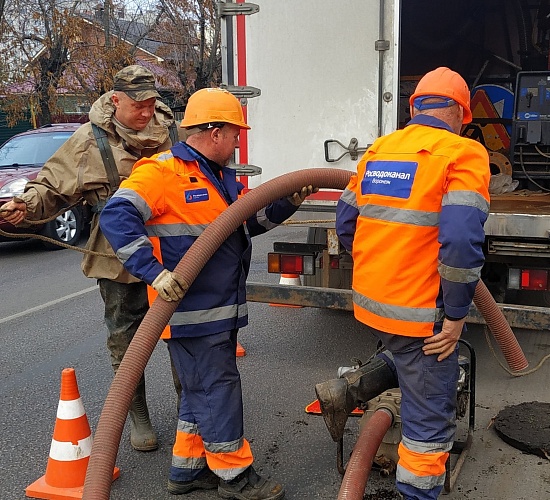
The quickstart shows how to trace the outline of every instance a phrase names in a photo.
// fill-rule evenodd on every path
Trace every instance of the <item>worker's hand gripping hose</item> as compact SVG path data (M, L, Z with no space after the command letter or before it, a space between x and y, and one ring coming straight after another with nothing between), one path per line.
M167 302L157 297L135 334L113 380L99 420L94 439L84 487L83 500L109 500L112 474L123 428L135 389L140 378L164 328L177 307L179 301ZM174 270L187 284L187 290L206 263L229 235L251 216L274 200L291 195L305 186L311 185L321 188L329 188L343 190L349 182L351 172L339 169L318 168L295 171L271 180L257 187L228 207L215 221L210 224L190 248Z

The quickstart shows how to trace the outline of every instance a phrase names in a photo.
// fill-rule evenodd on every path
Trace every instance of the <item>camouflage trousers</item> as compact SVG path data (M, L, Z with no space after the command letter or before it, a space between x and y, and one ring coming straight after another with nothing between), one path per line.
M105 306L104 318L108 331L107 346L110 352L111 364L115 373L118 369L125 353L133 337L149 308L147 293L147 286L144 282L130 283L120 283L107 279L98 279L99 290ZM178 406L181 393L181 385L170 356L172 371L172 375L178 398Z

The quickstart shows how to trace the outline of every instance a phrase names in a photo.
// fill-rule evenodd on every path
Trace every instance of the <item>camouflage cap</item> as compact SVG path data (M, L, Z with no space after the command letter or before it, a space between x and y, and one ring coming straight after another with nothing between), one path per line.
M135 101L143 101L153 97L159 98L160 96L155 87L155 78L152 72L142 66L136 65L131 65L122 69L115 75L114 80L113 90L118 91L122 91Z

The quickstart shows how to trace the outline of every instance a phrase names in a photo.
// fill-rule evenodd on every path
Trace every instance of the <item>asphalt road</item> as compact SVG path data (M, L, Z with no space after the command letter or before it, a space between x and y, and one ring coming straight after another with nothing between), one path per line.
M81 396L92 431L96 427L112 377L105 341L106 330L102 320L102 303L94 282L82 276L80 269L81 254L66 250L47 252L34 242L0 244L0 271L2 290L0 305L0 335L4 342L0 354L0 499L5 500L23 499L25 488L45 473L58 403L61 371L68 366L75 368ZM338 366L349 365L352 357L367 359L376 343L348 313L307 308L293 309L250 303L249 307L250 325L241 331L239 339L247 354L237 361L242 375L245 412L245 434L251 443L258 471L284 482L289 499L333 499L337 497L341 480L336 468L336 450L321 417L305 413L304 407L315 399L314 384L335 377ZM523 453L500 440L491 425L491 420L504 406L525 401L548 401L549 362L527 377L512 377L502 369L488 347L481 328L472 326L465 337L475 348L478 360L476 415L474 442L449 499L529 500L550 498L550 471L548 460ZM152 419L159 436L160 446L156 452L138 453L131 449L127 427L123 434L116 463L122 473L112 486L111 499L174 499L165 489L177 419L175 393L172 385L166 346L159 342L146 369L149 405ZM303 234L299 228L280 228L256 239L250 279L254 281L277 281L279 277L266 274L265 253L271 249L273 241ZM517 335L532 366L550 351L550 333L521 331ZM372 471L365 499L393 499L393 477L386 479ZM351 418L345 438L345 457L350 453L357 434L358 418ZM193 492L184 498L195 500L218 498L215 492Z

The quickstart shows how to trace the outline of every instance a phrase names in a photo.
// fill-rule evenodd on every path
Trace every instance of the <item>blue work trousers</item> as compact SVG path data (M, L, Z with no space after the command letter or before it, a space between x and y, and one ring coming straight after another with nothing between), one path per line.
M458 346L450 356L441 362L437 362L437 355L425 355L422 350L424 338L412 337L389 334L370 328L392 354L402 395L401 410L403 444L416 453L424 453L449 451L454 440L456 428L456 409L457 387L459 373L458 358ZM436 500L442 491L444 477L427 476L422 470L417 475L401 468L398 463L396 478L396 487L405 500Z
M188 424L196 424L202 441L212 447L241 440L243 436L243 411L240 375L236 363L237 329L199 337L167 339L167 344L182 385L182 392L179 411L179 421ZM170 480L185 481L193 480L200 471L199 464L175 466L175 459L170 471ZM190 450L185 455L191 458L195 452Z

